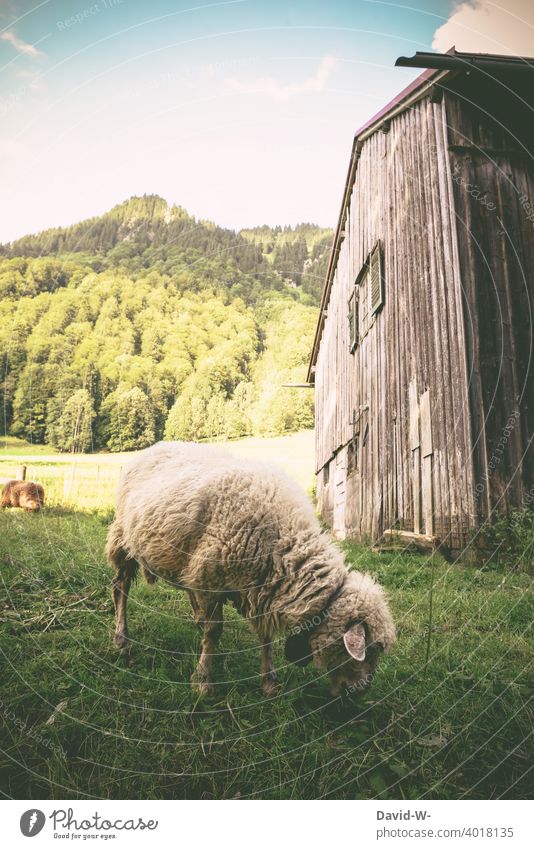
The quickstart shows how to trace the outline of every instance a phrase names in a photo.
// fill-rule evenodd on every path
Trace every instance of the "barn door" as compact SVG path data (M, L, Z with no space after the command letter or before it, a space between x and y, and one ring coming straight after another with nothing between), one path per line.
M433 508L432 469L432 457L433 453L431 427L430 394L428 390L418 397L416 380L412 380L409 386L409 444L411 456L411 467L413 510L413 527L414 533L432 536L434 532Z
M399 518L399 499L398 495L399 479L399 452L398 437L397 416L395 412L392 419L391 466L392 470L389 482L389 527L395 527Z
M334 474L334 494L333 517L333 530L336 537L340 539L345 538L346 532L345 518L346 502L346 477L345 450L340 450L335 457Z
M420 457L419 409L416 380L412 380L409 385L409 442L411 466L412 495L413 501L412 509L413 511L413 529L414 533L421 534L421 480Z

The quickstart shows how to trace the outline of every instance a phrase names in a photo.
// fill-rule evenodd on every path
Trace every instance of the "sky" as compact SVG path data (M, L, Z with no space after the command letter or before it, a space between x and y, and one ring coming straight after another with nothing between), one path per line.
M460 3L449 0L284 0L75 0L0 0L0 243L49 227L66 225L102 213L131 196L156 193L199 217L236 229L263 224L294 224L305 220L329 227L336 223L354 132L420 72L394 67L395 58L422 50L463 50L534 55L534 2L530 0L470 0Z

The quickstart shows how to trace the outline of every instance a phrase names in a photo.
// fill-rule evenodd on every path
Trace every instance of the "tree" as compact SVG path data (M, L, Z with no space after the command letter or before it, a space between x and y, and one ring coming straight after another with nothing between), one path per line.
M254 398L254 385L250 382L241 381L237 386L232 398L226 402L224 414L224 435L229 438L236 438L243 437L252 433L252 421L251 417Z
M93 434L93 424L95 416L92 400L86 389L79 389L70 396L65 405L61 414L55 424L47 430L49 440L52 445L62 451L68 451L74 453L86 452L91 450Z
M329 251L331 232L306 224L290 227L262 227L236 233L205 221L196 221L181 208L171 207L155 195L131 199L102 216L65 229L57 228L0 247L0 364L2 368L0 398L5 430L36 442L51 441L63 450L91 449L128 450L146 446L166 433L169 438L190 439L238 438L251 433L279 433L311 424L311 393L282 390L282 383L303 381L316 321L316 310L312 305ZM92 442L74 428L77 414L90 406L77 393L83 388L91 401Z
M104 424L102 430L108 448L112 451L129 451L143 449L153 444L155 440L155 413L153 405L145 392L137 386L129 389L119 389L109 395L103 403L101 413Z
M18 381L13 403L13 421L10 429L13 435L22 437L33 443L43 444L45 440L48 394L46 381L43 368L39 364L31 363L24 368Z
M165 427L165 438L172 440L190 440L197 441L207 436L206 421L207 402L199 397L180 396L174 404L169 413Z

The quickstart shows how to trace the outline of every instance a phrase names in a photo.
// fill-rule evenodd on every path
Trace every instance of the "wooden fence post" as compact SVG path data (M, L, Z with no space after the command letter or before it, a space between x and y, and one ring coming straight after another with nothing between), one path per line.
M73 461L70 472L70 475L67 479L67 470L65 471L64 486L64 499L67 503L70 498L75 476L75 464Z
M27 466L23 464L19 467L17 477L18 480L26 480L27 468Z

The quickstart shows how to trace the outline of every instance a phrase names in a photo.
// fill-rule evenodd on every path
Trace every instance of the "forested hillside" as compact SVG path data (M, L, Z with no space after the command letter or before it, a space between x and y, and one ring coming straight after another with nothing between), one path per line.
M0 247L0 351L2 370L0 393L3 431L67 451L130 450L145 447L158 438L197 439L285 433L312 425L312 399L309 391L283 388L283 383L303 381L314 329L318 298L331 241L331 232L307 224L291 228L257 228L239 233L196 219L154 195L130 199L104 215L66 228L55 228Z
M300 287L302 291L310 295L318 303L326 271L333 235L331 229L323 229L311 224L299 224L295 228L278 226L273 229L265 226L240 231L244 238L260 248L263 257L269 261L273 269L290 285Z

